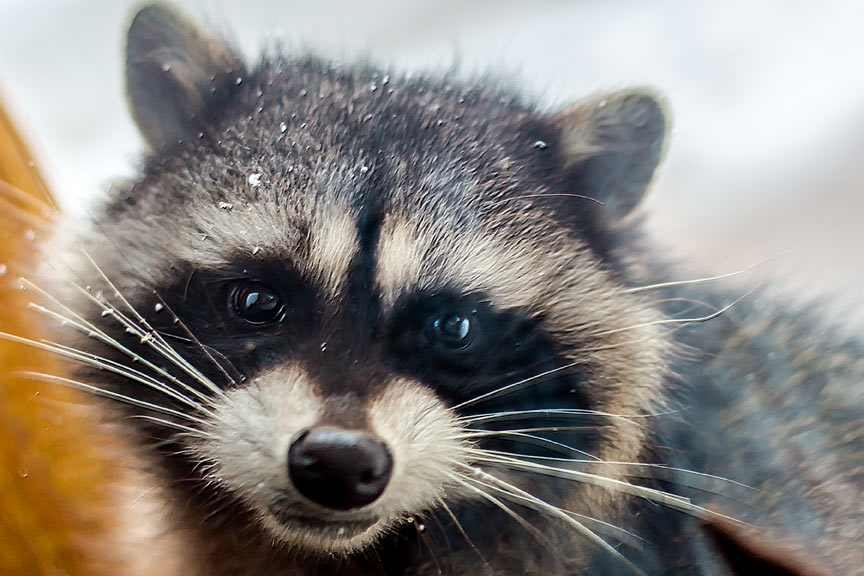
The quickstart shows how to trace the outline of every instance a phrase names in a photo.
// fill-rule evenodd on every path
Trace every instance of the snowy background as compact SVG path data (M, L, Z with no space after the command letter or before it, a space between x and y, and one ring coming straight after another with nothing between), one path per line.
M307 49L337 58L366 58L406 70L438 70L456 66L465 73L482 70L515 79L542 102L560 106L600 90L639 84L653 85L670 97L675 123L669 155L649 203L650 223L668 249L691 257L700 271L721 272L739 268L793 248L800 257L784 260L786 291L797 296L826 295L845 316L864 319L859 293L864 285L864 201L861 190L864 177L864 3L856 0L723 0L692 2L685 0L583 0L531 2L496 0L371 0L367 1L305 0L190 0L175 3L233 38L248 57L277 40L290 49ZM81 213L115 176L132 174L142 143L126 112L122 81L123 38L135 4L129 0L0 0L0 91L27 132L65 209Z

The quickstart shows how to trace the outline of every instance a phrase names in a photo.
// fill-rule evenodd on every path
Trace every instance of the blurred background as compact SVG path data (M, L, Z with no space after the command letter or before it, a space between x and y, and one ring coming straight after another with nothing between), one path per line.
M407 71L438 71L456 68L463 77L477 71L505 77L548 108L559 107L595 92L638 84L651 85L668 95L675 120L669 154L648 204L649 224L666 252L687 257L694 263L690 274L729 272L792 249L794 253L748 274L747 284L760 275L784 276L769 288L805 303L824 299L834 313L864 328L864 306L860 301L864 279L864 201L861 190L864 178L864 3L854 0L720 0L697 2L662 0L565 0L527 3L503 0L371 0L365 1L307 0L184 0L175 4L229 36L251 60L260 49L278 43L290 50L309 50L339 59L366 59ZM0 91L30 139L65 210L82 215L113 178L133 174L143 145L124 107L122 56L125 32L136 0L0 0Z

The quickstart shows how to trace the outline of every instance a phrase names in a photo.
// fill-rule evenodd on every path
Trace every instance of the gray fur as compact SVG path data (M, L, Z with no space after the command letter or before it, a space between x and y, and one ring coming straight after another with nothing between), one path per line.
M621 492L625 481L684 494L694 475L622 463L659 463L723 476L755 487L740 492L732 483L713 484L732 501L697 492L693 501L726 509L843 574L860 569L863 409L861 343L837 341L773 303L744 304L709 322L677 331L671 321L686 311L655 300L674 296L718 305L727 301L723 293L693 288L638 291L632 288L682 277L658 257L629 215L644 195L662 154L668 122L661 103L647 91L627 91L590 99L561 114L545 114L499 87L432 78L407 78L361 65L337 66L311 58L269 58L247 71L226 45L166 8L149 7L136 18L129 36L128 81L133 114L153 150L135 183L116 191L88 229L67 229L65 246L83 246L141 316L129 328L115 322L126 304L76 249L66 259L90 288L63 297L79 314L140 356L189 386L193 406L137 382L94 371L85 373L96 385L171 409L159 416L187 434L141 419L136 432L162 462L155 473L165 482L178 535L191 550L184 573L225 575L404 574L628 574L636 566L650 574L724 574L725 567L693 518ZM415 353L397 367L390 333L403 329L405 304L453 294L526 331L511 353L537 346L536 356L557 370L544 392L557 400L554 408L593 409L575 424L604 424L586 449L601 459L561 466L582 481L500 469L470 450L483 445L463 418L484 410L464 411L460 387L412 369ZM370 430L390 445L396 459L392 483L377 503L346 514L323 512L295 493L281 458L302 429L318 423ZM265 331L240 326L208 287L237 277L287 283L292 304L284 324ZM494 493L527 520L528 528L482 494L484 483L505 481L577 516L533 511L514 493ZM647 538L642 551L622 547L623 559L584 535L573 517L615 542L615 525ZM148 343L162 335L194 364L185 370ZM128 358L85 337L74 345L128 367ZM503 412L533 401L532 387L488 405ZM513 330L502 328L488 354L500 354ZM339 530L360 519L373 521L362 534ZM134 327L153 325L155 334L135 333Z

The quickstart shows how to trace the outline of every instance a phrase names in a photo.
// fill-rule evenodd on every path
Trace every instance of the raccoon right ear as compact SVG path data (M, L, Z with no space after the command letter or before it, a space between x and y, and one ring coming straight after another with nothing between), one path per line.
M152 149L158 151L184 140L206 132L209 109L229 96L244 72L244 64L223 39L200 27L172 8L157 4L143 7L133 19L128 34L126 60L127 91L133 117L141 132Z
M649 89L632 89L607 94L585 101L558 115L554 120L559 135L563 167L575 192L595 199L603 203L603 210L609 222L617 222L626 217L641 201L649 187L664 152L669 122L665 103L661 97Z

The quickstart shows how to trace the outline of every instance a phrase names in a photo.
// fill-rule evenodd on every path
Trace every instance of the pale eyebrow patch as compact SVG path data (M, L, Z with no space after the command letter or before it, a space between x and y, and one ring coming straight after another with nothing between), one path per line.
M309 271L325 291L332 297L338 297L345 285L351 264L359 249L358 233L356 219L345 206L335 203L327 203L317 207L310 224L309 235L311 244L310 249Z
M391 213L386 216L381 231L378 248L377 275L376 279L386 307L391 307L401 291L417 284L421 275L424 256L430 237L405 217Z

